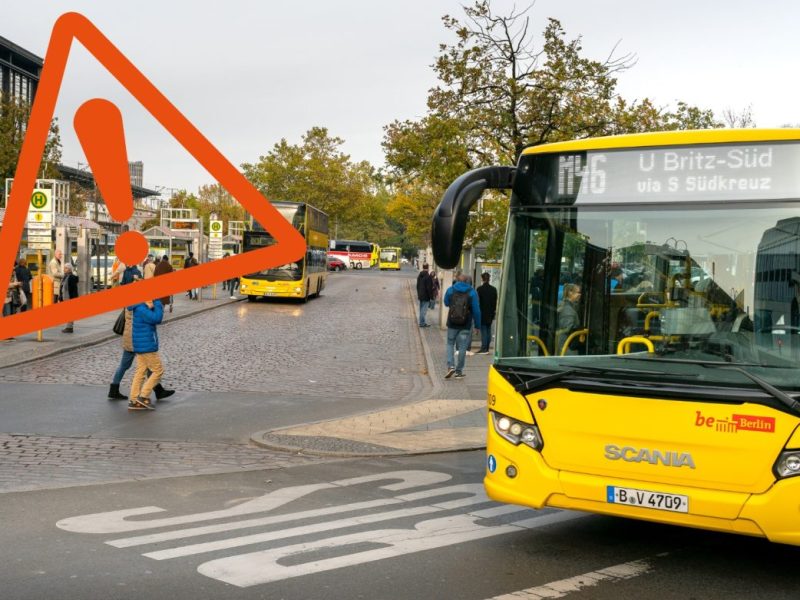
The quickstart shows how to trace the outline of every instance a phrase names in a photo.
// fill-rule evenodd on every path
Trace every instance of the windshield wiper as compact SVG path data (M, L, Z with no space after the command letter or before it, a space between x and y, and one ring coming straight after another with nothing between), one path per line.
M762 389L789 408L794 414L800 414L800 403L786 393L760 377L749 372L738 366L734 366L722 363L698 363L704 367L735 371L740 373L755 383Z
M653 375L662 376L665 374L660 371L646 371L633 369L610 367L602 367L580 366L553 373L528 380L516 385L514 389L523 395L533 391L541 390L550 384L561 380L571 375L584 373L585 374L615 374L620 373L642 375ZM520 378L515 371L513 374Z
M528 380L516 385L514 388L518 393L524 394L541 389L553 383L563 379L580 371L580 369L575 368L553 373Z

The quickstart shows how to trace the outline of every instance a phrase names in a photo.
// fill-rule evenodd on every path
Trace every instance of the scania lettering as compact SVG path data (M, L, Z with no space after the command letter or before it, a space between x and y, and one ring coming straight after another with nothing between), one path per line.
M605 445L605 455L608 460L617 460L621 459L627 462L647 462L654 465L660 464L664 466L680 467L687 466L693 469L696 467L690 454L671 451L666 451L643 449L639 449L628 446L620 448L614 445Z
M485 167L462 174L447 190L432 218L433 259L444 269L458 266L471 210L487 189L511 192L498 303L496 351L489 374L487 451L495 468L485 473L484 486L492 499L535 508L556 507L762 537L800 546L800 231L800 129L761 130L751 129L666 132L587 139L531 147L523 151L516 166ZM582 291L565 305L563 290L570 283ZM561 328L563 310L570 311L570 328Z

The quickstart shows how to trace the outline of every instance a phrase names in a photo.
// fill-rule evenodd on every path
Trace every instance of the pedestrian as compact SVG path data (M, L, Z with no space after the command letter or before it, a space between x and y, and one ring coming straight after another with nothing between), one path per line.
M52 278L53 282L54 303L59 302L59 297L63 275L63 266L62 264L63 254L61 250L56 250L53 257L48 265L48 275Z
M115 257L112 264L111 277L111 287L116 287L121 285L121 280L124 273L127 267L118 257Z
M431 308L434 308L435 302L439 297L440 289L440 284L437 273L432 270L431 275L433 287L432 288L432 296L433 296L431 304Z
M154 274L155 277L161 276L173 272L173 268L169 261L169 257L165 254L155 267ZM160 299L163 306L169 306L169 312L172 313L173 309L173 296L166 296Z
M498 296L497 289L489 283L491 275L487 272L483 272L481 276L483 284L477 288L481 317L480 332L481 330L481 345L478 354L488 354L492 336L492 323L496 315L497 300Z
M481 316L479 301L476 291L468 282L468 277L460 272L456 277L456 281L446 292L443 299L444 305L448 307L447 328L447 343L446 347L447 359L447 371L444 378L463 378L467 350L471 340L471 331L473 322L476 330L480 330ZM454 349L458 356L454 356Z
M148 254L143 265L143 278L146 280L154 277L155 266L155 259L152 254Z
M123 378L128 369L132 366L135 358L135 354L133 350L132 329L132 312L129 308L125 308L125 324L122 339L123 351L119 366L116 370L109 388L108 399L113 400L128 400L128 397L121 393L119 389ZM141 271L135 266L127 268L120 281L120 285L126 285L142 279ZM173 395L176 391L165 389L160 382L152 388L157 399L162 399Z
M240 283L239 278L233 278L228 281L229 289L231 294L230 299L236 299L235 292L239 287Z
M32 279L32 275L27 265L27 263L24 257L20 257L14 270L17 280L21 285L21 289L27 300L21 304L20 312L24 312L32 308L32 297L30 283Z
M78 276L73 273L72 265L66 262L63 266L63 274L60 291L60 301L64 302L78 297L78 283L79 279ZM66 333L73 333L74 329L74 321L69 321L61 332Z
M229 282L231 280L223 280L222 285L222 290L224 291L228 288ZM230 255L229 251L228 253L227 251L222 258L228 258Z
M137 304L127 307L131 312L131 341L133 350L136 356L136 369L132 382L128 407L129 411L154 409L150 396L154 388L160 381L164 371L158 351L159 345L157 330L157 325L161 323L163 318L163 306L159 299Z
M417 277L417 292L419 303L419 327L429 327L425 320L425 315L430 302L433 298L433 282L428 270L429 266L426 262Z
M184 268L187 269L198 265L199 264L192 251L189 251L187 257L184 262ZM198 299L199 292L199 288L189 288L187 295L190 299L194 300Z
M22 284L18 280L15 271L12 270L8 287L6 291L3 308L3 316L9 316L15 314L19 309L22 304L22 296L24 293L22 290Z

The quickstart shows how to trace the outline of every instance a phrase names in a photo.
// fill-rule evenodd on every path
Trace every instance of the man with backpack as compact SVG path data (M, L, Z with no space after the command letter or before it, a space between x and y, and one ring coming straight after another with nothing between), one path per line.
M475 290L470 284L467 276L460 272L456 277L456 282L446 292L443 299L444 305L448 307L447 328L447 343L446 347L447 359L447 371L444 378L463 378L466 355L471 339L471 330L473 325L476 330L480 330L481 316L478 296ZM454 355L454 349L458 354L457 361Z

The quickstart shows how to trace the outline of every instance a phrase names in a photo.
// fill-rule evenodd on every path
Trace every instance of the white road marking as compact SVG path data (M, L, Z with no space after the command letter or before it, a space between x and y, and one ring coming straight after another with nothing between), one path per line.
M477 524L475 515L459 515L425 521L417 524L413 530L401 529L374 530L245 554L206 562L198 566L198 572L209 577L240 587L247 587L360 564L514 532L524 530L515 523L489 527ZM286 566L279 564L281 560L290 557L294 560L303 555L331 548L340 548L358 544L381 544L383 548L373 549L335 557ZM540 519L528 519L527 529L550 524L545 516ZM543 521L535 526L531 521Z
M549 525L583 517L581 513L556 512L532 518L533 511L520 506L492 505L480 483L445 485L377 499L246 519L236 518L260 512L270 512L319 491L374 482L383 490L404 491L443 483L452 479L450 474L427 471L396 471L323 483L282 488L226 509L158 519L138 520L128 518L164 511L152 506L72 517L58 522L56 526L68 531L93 534L109 534L158 528L172 528L164 531L108 540L107 544L119 548L158 544L214 534L224 534L249 528L278 526L268 531L259 531L224 539L191 543L181 542L176 547L153 549L143 555L158 561L227 550L249 545L280 542L284 545L206 561L197 568L199 573L241 587L246 587L369 562ZM340 530L394 520L427 515L444 511L460 512L416 522L409 526L344 533ZM397 508L374 513L352 513L390 505ZM300 543L303 536L326 534L330 536ZM339 518L308 523L304 521L342 514ZM506 517L499 525L486 524L486 519ZM279 564L290 556L292 565ZM207 523L185 528L181 525ZM422 503L412 507L407 503Z
M400 479L400 483L378 486L382 489L393 491L425 486L451 480L451 476L444 472L416 471L399 471L340 480L328 483L316 484L283 488L231 508L222 510L147 521L127 521L126 517L163 512L162 508L153 506L85 515L63 519L55 525L64 530L79 533L108 534L172 526L270 511L314 492L322 490L384 480Z
M577 592L586 588L593 587L603 582L630 579L644 574L652 570L652 565L649 559L641 559L620 564L568 578L552 582L546 584L491 598L490 600L533 600L562 598L573 592ZM658 557L666 556L665 552Z

